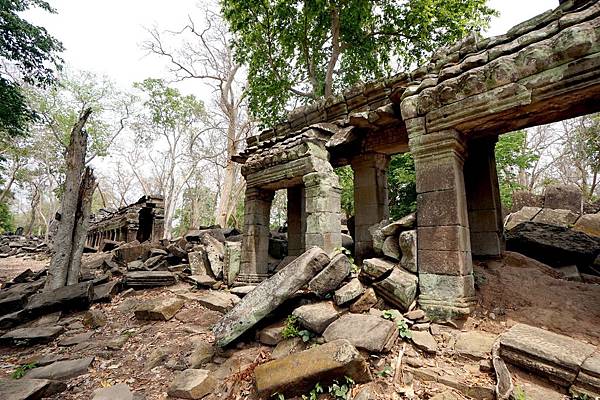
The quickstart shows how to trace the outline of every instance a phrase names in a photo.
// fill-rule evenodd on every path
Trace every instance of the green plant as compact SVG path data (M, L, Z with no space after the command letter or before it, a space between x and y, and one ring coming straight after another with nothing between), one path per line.
M299 332L298 330L298 335L303 341L305 343L309 342L314 336L314 335L311 331L307 330L300 330Z
M399 332L399 336L404 339L409 339L412 337L411 332L406 321L407 320L402 319L398 319L396 322Z
M310 391L308 396L304 395L302 395L302 399L305 400L317 400L319 395L320 394L324 393L324 390L320 383L316 383L314 388Z
M377 373L378 376L383 377L387 377L392 375L393 374L393 370L390 365L386 365L382 371L378 372Z
M344 383L340 384L337 380L333 381L332 385L328 389L329 394L336 400L346 400L350 399L351 393L351 387L356 383L350 378L346 376L344 378Z
M382 316L384 319L391 320L395 320L395 314L390 310L384 310Z
M19 365L11 375L12 379L19 379L25 376L26 372L29 370L36 368L38 366L34 363L30 363L30 364Z
M516 387L513 393L514 400L527 400L526 394L522 388L523 387Z
M582 393L575 393L571 392L571 399L574 400L593 400L589 395Z
M298 319L297 317L293 315L289 315L286 320L286 323L283 330L282 331L282 337L286 339L295 337L299 336L298 323Z

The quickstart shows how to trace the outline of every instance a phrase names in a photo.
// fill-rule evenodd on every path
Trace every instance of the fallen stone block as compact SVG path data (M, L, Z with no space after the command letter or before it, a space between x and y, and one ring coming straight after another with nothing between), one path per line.
M477 360L490 358L493 345L497 338L497 335L489 333L477 331L470 331L468 332L460 332L457 336L455 346L455 350L459 355Z
M415 368L407 366L405 370L411 373L419 380L427 382L437 382L441 384L455 389L465 396L481 400L495 400L495 388L490 385L471 383L465 383L457 377L461 374L461 371L455 369L452 371L452 375L442 368L433 367Z
M600 397L600 350L597 350L594 354L587 358L582 365L573 387L572 390L576 393L582 393L592 398L596 397Z
M198 287L212 288L211 287L217 282L215 279L208 275L204 274L199 274L201 275L184 275L182 276L182 280L193 284Z
M195 230L190 230L185 236L185 241L195 243L200 243L203 236L207 234L211 236L222 243L226 242L225 236L222 229L220 227L216 228L211 228Z
M79 334L62 338L58 343L58 346L66 347L73 346L83 343L88 342L91 338L93 336L94 332L86 332Z
M407 310L415 299L417 293L418 277L400 268L394 268L389 276L382 281L374 283L373 287L377 294L391 304L403 311Z
M94 357L87 357L79 359L62 361L58 361L46 366L32 369L26 373L25 377L29 379L41 379L64 380L76 377L84 374L88 372L88 369L94 360Z
M322 335L328 343L340 339L346 339L355 346L371 352L386 352L390 350L394 342L398 336L398 330L394 322L368 314L346 314L341 317L329 325Z
M346 277L350 274L351 268L351 262L345 254L341 253L333 257L328 265L311 280L308 285L309 289L320 297L323 297L327 294L337 289Z
M285 339L279 342L273 350L270 356L274 359L279 359L287 356L291 354L306 350L307 344L299 337L292 337L294 338Z
M121 383L105 388L100 388L95 390L92 394L92 400L134 400L134 394L131 390L127 384Z
M373 258L369 259L364 259L360 275L362 279L369 282L379 280L391 271L398 263L385 259L381 258Z
M61 326L41 326L43 327L24 328L16 329L8 332L0 337L0 343L4 344L25 345L31 345L41 343L47 343L52 341L60 335L65 329Z
M582 232L590 236L600 238L600 214L585 214L579 218L575 224L572 229L576 231Z
M124 282L125 287L138 288L142 288L166 286L172 285L176 283L175 275L167 271L136 271L132 272L125 273Z
M225 253L224 242L219 241L209 234L205 234L201 236L200 240L204 247L205 252L209 262L210 268L215 278L219 279L223 277L223 261Z
M107 283L99 285L93 287L93 297L92 301L95 303L110 303L115 295L119 293L121 284L119 280L114 280Z
M28 294L22 293L13 293L1 299L0 300L0 315L10 314L23 309L27 302Z
M544 191L544 208L553 209L565 209L570 210L576 213L581 213L582 203L582 191L575 185L567 185L559 184L557 185L548 185Z
M91 282L84 282L78 284L65 286L60 288L49 291L45 291L31 296L25 310L29 312L32 316L36 316L57 311L72 311L88 309L91 304L93 296L93 287Z
M242 286L234 287L230 289L230 293L234 294L240 297L243 297L255 289L256 286L252 285L247 285L249 286Z
M196 296L194 296L194 300L207 309L223 313L230 311L240 300L237 296L226 292L216 291L208 291L210 292L201 293Z
M542 329L522 324L517 324L500 336L500 348L499 353L503 360L522 368L533 371L562 386L567 387L574 383L578 372L586 359L592 355L596 350L595 346L584 343L563 335L558 334Z
M27 311L23 310L20 310L15 312L1 316L0 319L0 329L3 330L10 329L19 325L29 320L30 317Z
M579 214L569 210L555 209L544 208L533 218L533 222L546 224L559 226L567 228L571 227L576 222L579 217Z
M415 347L427 353L436 354L438 350L438 345L434 337L430 333L426 331L422 331L412 330L411 333L411 339Z
M363 293L365 289L361 282L356 278L354 278L348 283L339 289L335 291L334 296L334 300L337 305L342 305L356 299Z
M0 399L7 400L32 400L46 398L65 391L67 387L65 383L46 379L21 379L17 380L13 379L0 379Z
M161 298L149 300L139 306L135 311L135 317L140 320L161 320L166 321L171 319L181 308L184 304L183 300L175 297L173 298L168 298Z
M414 228L416 224L416 214L412 213L404 217L397 221L391 223L383 227L380 231L386 236L394 236L401 232L405 230Z
M208 260L204 251L200 249L196 249L198 250L188 253L188 258L192 275L211 275L212 271L208 263Z
M203 341L200 341L195 345L194 349L189 357L189 362L190 366L194 369L202 366L207 363L211 361L215 353L215 349L212 344L207 343Z
M401 250L398 242L398 238L395 236L388 236L384 241L382 248L382 254L394 260L398 261L401 257Z
M105 314L100 310L88 310L84 315L82 319L83 325L89 328L94 329L106 325L107 320Z
M230 311L212 328L219 346L224 346L230 343L261 320L307 283L328 264L329 258L325 252L317 247L313 247L304 253L295 260L273 276L259 284L255 289L242 298L240 302Z
M361 313L366 312L370 309L377 304L378 300L374 290L371 288L367 288L363 294L353 303L349 307L350 312L355 313Z
M400 233L399 238L399 246L401 251L402 257L400 261L400 266L406 270L413 273L417 273L417 269L418 263L417 258L418 254L417 249L417 230L411 230L409 231L405 231Z
M239 273L241 264L241 242L225 241L225 253L223 267L224 269L223 274L224 280L227 285L233 285L233 284Z
M174 380L167 392L168 395L172 397L187 399L200 399L213 391L218 383L211 375L210 371L201 369L187 369L180 372L176 375Z
M180 259L186 259L187 257L187 252L180 247L176 244L175 243L171 243L171 244L167 246L167 252L168 252L176 257Z
M260 396L268 397L276 393L291 397L307 393L318 381L323 387L329 384L334 380L343 380L345 375L358 383L365 383L372 380L368 365L364 359L352 344L346 340L337 340L257 366L255 370L256 385Z
M117 261L124 265L141 258L145 258L149 252L151 247L149 243L141 244L137 241L130 242L120 246L112 251Z
M283 338L282 333L285 327L282 323L277 323L272 325L271 325L264 328L257 333L257 338L260 343L270 346L274 346L284 339Z
M311 331L319 334L323 333L328 326L334 321L340 317L341 313L331 302L320 302L301 306L295 309L291 314L297 317L300 324Z
M383 255L382 249L386 236L381 229L389 224L389 220L383 220L377 224L373 225L368 228L370 234L371 234L373 242L373 249L376 255Z

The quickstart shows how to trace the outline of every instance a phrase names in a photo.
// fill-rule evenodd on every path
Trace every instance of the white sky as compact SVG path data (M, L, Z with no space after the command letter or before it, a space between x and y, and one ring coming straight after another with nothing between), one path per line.
M142 80L147 77L165 77L165 60L152 56L147 56L139 45L149 37L144 28L156 25L161 29L177 29L185 24L188 14L194 14L201 0L49 0L59 13L53 15L35 10L27 13L27 18L33 22L46 27L50 33L62 41L66 49L63 55L64 60L73 69L88 70L96 73L108 75L124 89L129 88L132 82ZM488 4L501 13L500 17L494 19L487 35L496 35L504 33L511 27L540 13L558 6L558 0L489 0ZM184 83L181 91L194 91L199 90L197 86L186 88ZM202 98L202 93L194 93Z

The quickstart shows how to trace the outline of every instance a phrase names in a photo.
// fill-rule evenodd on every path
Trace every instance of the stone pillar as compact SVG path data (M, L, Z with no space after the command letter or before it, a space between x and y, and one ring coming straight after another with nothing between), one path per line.
M287 214L288 230L287 228L288 246L288 255L293 256L299 256L304 252L305 246L304 237L306 229L305 196L305 189L301 186L296 186L287 189L287 202L288 200Z
M359 262L371 256L373 252L373 243L369 227L380 222L382 220L389 218L389 211L387 181L387 170L389 159L387 155L379 153L367 153L353 158L351 164L354 174L354 199L355 221L355 259Z
M500 257L504 247L502 231L503 233L502 211L495 157L495 145L497 137L470 141L468 145L468 155L464 168L470 232L471 248L473 256L492 257Z
M268 250L270 229L269 224L271 204L274 196L274 192L270 190L265 190L254 187L248 187L245 196L244 233L242 244L242 255L240 269L236 282L245 283L258 283L268 277Z
M315 172L307 174L303 178L305 186L305 203L306 219L305 250L313 246L318 246L328 253L330 253L337 248L341 248L341 189L339 185L339 179L332 170L331 172Z
M443 318L470 313L476 304L475 299L466 197L463 170L465 146L459 133L453 130L412 136L409 143L415 160L416 176L418 239L417 237L419 283L420 291L419 302L421 307L433 316Z

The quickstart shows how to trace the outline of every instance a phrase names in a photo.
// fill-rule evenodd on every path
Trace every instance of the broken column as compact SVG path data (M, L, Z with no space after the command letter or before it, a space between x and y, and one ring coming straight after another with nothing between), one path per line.
M305 189L301 186L295 186L287 189L287 198L288 204L287 215L288 229L287 233L288 239L288 256L297 256L303 253L305 249L304 236L306 229L305 196Z
M341 247L341 191L337 175L332 171L330 172L315 172L307 174L303 178L305 185L305 200L306 222L305 247L307 250L314 246L318 246L326 252L330 253L335 249Z
M442 316L469 313L475 305L474 289L467 209L463 170L465 146L460 134L453 130L449 130L428 134L410 136L410 145L415 161L416 176L418 227L417 245L420 295L419 302L422 308L432 314Z
M504 246L502 237L503 227L499 187L494 150L497 137L474 140L468 143L468 157L465 163L465 180L469 221L471 249L473 255L487 257L500 257Z
M354 174L354 196L355 218L355 258L360 261L371 256L373 251L372 235L369 231L369 227L376 224L389 217L387 179L386 171L389 161L389 157L384 154L376 153L366 153L353 158L351 162Z
M244 234L242 244L242 256L239 275L236 280L242 283L256 283L260 282L268 277L268 256L269 234L269 221L271 205L275 192L254 187L250 187L246 189L245 204L244 227Z

